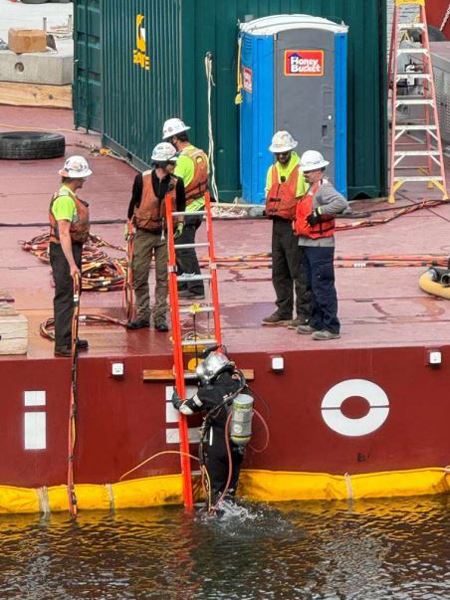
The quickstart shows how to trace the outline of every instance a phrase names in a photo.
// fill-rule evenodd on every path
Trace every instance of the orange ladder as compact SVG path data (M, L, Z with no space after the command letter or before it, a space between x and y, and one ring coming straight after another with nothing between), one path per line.
M438 115L436 94L431 59L425 7L425 0L395 0L389 62L388 89L390 93L392 110L390 166L390 185L389 202L394 203L396 193L404 183L411 182L415 183L427 182L429 188L436 187L441 191L443 200L448 200L443 154ZM398 83L412 79L416 82L420 82L423 92L418 95L398 95ZM409 110L408 106L417 111L418 115L417 119L410 119L404 123L399 123L398 109ZM411 44L411 47L401 47L403 41L407 40L411 31L417 32L421 40L420 44ZM410 58L410 64L399 70L398 59L405 56ZM418 9L418 19L405 21L413 8ZM422 158L426 159L426 165L405 164L405 160L410 163Z
M179 398L186 398L186 379L196 379L194 374L185 372L183 357L183 348L190 346L222 346L216 258L215 256L210 194L205 192L205 210L193 212L172 212L170 195L166 195L166 214L168 237L168 265L169 291L171 314L174 369L176 387ZM192 308L180 308L178 292L178 282L194 281L202 279L209 288L205 296L206 301L195 308L195 313L211 313L213 317L214 334L207 339L184 340L180 316L184 314L192 314ZM190 215L201 216L206 219L207 233L207 242L188 244L177 244L174 235L173 216L185 217ZM190 511L193 509L193 498L191 468L189 453L189 437L187 417L179 413L179 422L181 458L181 465L183 480L183 493L185 508ZM186 274L178 275L176 263L176 250L184 248L205 248L208 253L207 274L195 275Z

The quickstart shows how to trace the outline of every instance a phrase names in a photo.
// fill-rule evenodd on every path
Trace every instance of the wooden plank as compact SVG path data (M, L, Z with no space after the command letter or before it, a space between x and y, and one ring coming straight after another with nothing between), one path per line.
M0 104L4 104L18 106L35 106L65 108L72 108L72 85L67 85L61 86L43 85L24 83L0 82Z
M5 316L0 318L0 355L13 354L26 354L28 346L28 319L23 315L17 315L15 316Z
M143 381L174 381L175 377L172 370L160 370L151 369L143 371ZM247 381L254 381L254 369L241 369Z
M47 47L45 31L37 29L18 29L10 28L8 34L8 46L11 51L17 54L26 53L45 52Z

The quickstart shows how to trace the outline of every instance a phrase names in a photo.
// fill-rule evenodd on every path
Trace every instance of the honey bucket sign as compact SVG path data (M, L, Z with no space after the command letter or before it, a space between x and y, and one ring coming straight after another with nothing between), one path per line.
M285 76L318 76L320 77L324 75L324 50L285 50Z
M133 52L133 62L142 68L146 70L150 70L150 58L147 54L147 50L146 31L144 23L145 19L145 16L139 13L136 17L136 47Z

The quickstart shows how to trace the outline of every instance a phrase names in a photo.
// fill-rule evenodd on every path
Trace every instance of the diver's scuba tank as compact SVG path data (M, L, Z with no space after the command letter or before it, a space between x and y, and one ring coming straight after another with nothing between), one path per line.
M250 440L252 432L252 423L254 399L251 395L243 393L239 393L233 400L231 408L230 438L233 443L241 447L246 445Z

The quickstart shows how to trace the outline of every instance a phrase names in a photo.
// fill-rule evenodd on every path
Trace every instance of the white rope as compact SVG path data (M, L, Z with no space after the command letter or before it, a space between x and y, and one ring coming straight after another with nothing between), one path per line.
M345 473L344 476L347 488L347 499L349 500L353 500L354 498L353 485L352 487L351 477L349 473Z
M448 7L441 26L439 31L443 31L450 17L450 1Z
M113 489L111 484L105 484L108 494L110 503L110 508L113 512L115 509L115 501L114 496Z
M208 139L209 143L208 150L208 159L211 171L211 187L213 196L218 202L219 198L219 195L216 181L214 155L214 141L212 121L212 113L211 104L212 88L215 84L212 71L212 56L210 52L207 52L205 59L205 65L208 93L207 91L208 115Z
M38 496L40 512L45 514L49 514L51 512L48 493L48 488L44 486L36 489L37 496Z

